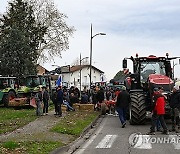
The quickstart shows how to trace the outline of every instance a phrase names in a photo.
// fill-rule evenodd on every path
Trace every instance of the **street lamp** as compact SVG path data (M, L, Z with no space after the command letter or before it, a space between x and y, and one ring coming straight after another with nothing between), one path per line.
M81 52L80 54L80 100L81 98L81 69L82 71L81 65L82 67L81 63L83 60L88 58L90 57L85 57L81 59Z
M90 78L90 87L91 89L92 75L92 39L97 36L100 35L107 35L104 33L98 33L94 35L92 33L92 23L91 25L91 32L90 45L90 76L89 74Z

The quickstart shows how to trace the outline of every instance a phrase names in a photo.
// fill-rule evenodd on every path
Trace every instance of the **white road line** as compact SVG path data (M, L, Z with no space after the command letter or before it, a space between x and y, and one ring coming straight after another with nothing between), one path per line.
M90 139L85 143L83 147L76 152L74 153L77 154L75 153L79 154L82 154L85 150L94 140L102 130L104 126L105 122L104 121L100 127Z
M96 147L97 148L111 148L111 147L117 136L118 135L106 135Z

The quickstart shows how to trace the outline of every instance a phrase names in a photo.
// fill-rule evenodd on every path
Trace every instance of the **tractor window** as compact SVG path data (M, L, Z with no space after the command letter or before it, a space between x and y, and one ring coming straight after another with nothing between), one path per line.
M35 78L37 77L34 77L30 78L26 78L26 83L24 84L28 87L35 87L41 84L40 83L38 76L37 78Z
M40 83L38 84L45 86L46 86L46 82L45 77L39 77Z
M140 72L141 80L142 82L146 82L148 77L149 77L150 74L160 74L165 75L165 68L161 66L163 66L163 62L142 62L141 65Z
M0 79L0 89L3 89L7 87L8 83L8 81L4 79Z

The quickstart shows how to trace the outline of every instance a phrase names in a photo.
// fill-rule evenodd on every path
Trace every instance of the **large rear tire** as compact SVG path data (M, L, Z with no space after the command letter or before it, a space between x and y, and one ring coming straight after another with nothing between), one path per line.
M3 102L5 107L8 107L9 105L9 101L15 98L16 96L15 92L13 91L9 91L7 95L6 93L3 98Z
M142 93L134 92L135 93L131 93L131 103L129 109L129 121L131 125L140 124L145 124L146 118L146 109L145 98L143 94Z

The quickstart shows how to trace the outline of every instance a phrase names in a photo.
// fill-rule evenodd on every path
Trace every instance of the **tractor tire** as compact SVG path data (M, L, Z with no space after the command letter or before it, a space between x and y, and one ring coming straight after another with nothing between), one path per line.
M104 115L106 114L106 108L107 108L105 103L101 103L101 114Z
M129 109L129 121L131 125L141 124L145 124L146 118L146 110L145 97L142 93L134 92L136 93L131 93L131 101Z
M6 93L3 98L3 102L5 107L8 107L9 105L9 101L15 98L16 96L15 92L13 91L9 91L7 95Z

